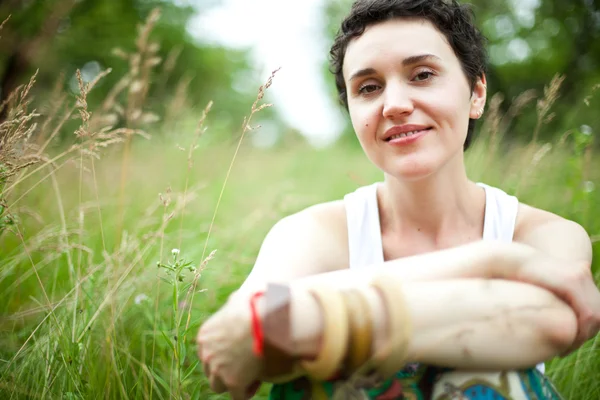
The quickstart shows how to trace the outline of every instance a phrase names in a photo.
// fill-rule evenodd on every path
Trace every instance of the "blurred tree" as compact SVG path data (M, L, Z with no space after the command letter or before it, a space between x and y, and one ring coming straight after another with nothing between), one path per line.
M555 119L541 131L541 137L548 139L554 135L560 135L566 130L584 124L591 126L596 131L600 130L600 119L593 105L598 103L597 99L589 106L584 105L583 99L591 94L593 86L600 83L600 8L598 0L508 0L504 1L470 0L478 23L489 42L490 63L488 76L490 93L501 93L507 101L503 104L506 110L513 98L530 89L536 89L539 96L543 96L543 89L556 74L564 74L566 78L560 92L560 98L554 109ZM329 24L326 28L326 33L332 40L342 18L348 13L352 0L331 0L326 3L325 12L328 17ZM530 140L536 121L534 113L528 112L515 119L511 134ZM334 79L329 78L331 92L335 93Z
M135 40L138 34L137 27L156 6L161 9L161 17L149 38L160 47L157 55L163 60L152 78L153 83L149 96L149 102L162 111L172 114L174 108L168 106L171 99L181 105L203 107L211 99L222 117L227 116L234 120L236 125L241 124L242 116L247 113L254 94L232 93L231 89L237 73L247 68L246 53L201 45L190 36L186 29L190 17L197 13L197 9L167 0L0 0L0 20L11 16L0 33L0 94L3 100L17 85L26 82L35 70L39 69L36 91L38 97L50 93L60 74L64 73L67 86L76 91L75 69L81 69L84 80L90 80L101 71L112 67L112 71L90 95L90 104L105 98L108 92L131 67L117 56L124 52L135 51ZM204 0L199 7L202 11L214 5L215 0Z
M493 91L502 93L506 99L511 99L528 89L535 88L541 96L543 87L557 74L566 75L560 91L560 98L554 109L555 118L542 133L542 137L550 138L553 134L560 135L563 131L584 124L600 128L598 116L592 107L585 106L582 100L591 93L592 87L600 82L600 10L597 0L562 1L558 0L537 0L497 2L473 0L478 21L489 41L490 63L490 75ZM529 139L535 123L534 118L520 118L516 121L519 125L518 133Z

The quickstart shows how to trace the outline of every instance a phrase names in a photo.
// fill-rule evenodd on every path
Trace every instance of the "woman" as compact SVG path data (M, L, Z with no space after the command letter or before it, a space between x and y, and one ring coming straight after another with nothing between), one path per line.
M498 189L468 180L463 156L477 119L482 116L486 99L484 39L474 25L469 10L453 0L357 0L343 23L332 49L332 64L340 99L347 108L357 137L370 160L384 172L385 181L356 190L340 201L316 205L278 222L266 237L250 276L224 307L203 325L198 336L199 354L213 390L230 392L234 399L250 398L261 381L277 381L270 395L274 399L329 398L336 390L340 398L457 398L558 398L535 364L573 350L597 333L600 327L600 296L590 272L592 254L589 236L578 224L526 205Z

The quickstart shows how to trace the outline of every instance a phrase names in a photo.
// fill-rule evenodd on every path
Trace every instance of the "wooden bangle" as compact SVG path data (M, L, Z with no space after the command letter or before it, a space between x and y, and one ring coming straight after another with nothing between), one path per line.
M344 367L344 376L350 376L368 361L370 356L373 337L373 323L369 306L362 293L356 289L351 289L343 292L345 303L348 311L349 321L349 341L347 355Z
M324 326L322 338L321 348L315 360L301 360L300 365L312 379L319 381L325 381L331 378L337 373L342 362L347 348L348 338L348 317L341 291L325 287L314 287L309 290L321 305L322 315Z
M393 375L404 366L406 362L409 342L412 332L412 323L400 281L392 278L388 275L381 274L372 280L371 285L378 290L384 300L386 309L388 340L383 349L375 356L377 363L376 369L379 371L383 378L387 378Z

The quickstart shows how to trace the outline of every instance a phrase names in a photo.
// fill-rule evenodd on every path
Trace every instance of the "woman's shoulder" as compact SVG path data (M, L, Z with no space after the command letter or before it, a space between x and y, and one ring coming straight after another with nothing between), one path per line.
M284 224L290 229L296 232L301 232L305 235L315 239L320 238L326 241L331 250L337 249L341 252L347 252L348 248L347 244L348 240L346 214L343 199L316 204L308 207L294 214L287 216L278 222L279 225Z
M347 268L349 260L343 201L335 201L315 205L280 219L270 230L264 239L252 270L239 291L251 291L257 288L263 288L265 282L288 282L292 280L308 276Z
M345 231L347 223L346 222L345 207L342 200L335 200L316 204L305 208L295 213L289 215L278 221L276 225L285 225L296 228L301 225L307 227L327 232L327 233L336 235Z
M546 210L529 205L519 201L518 212L515 230L515 234L520 233L527 233L538 228L550 225L557 225L563 227L569 227L572 229L583 229L578 223Z
M478 182L477 184L485 188L498 194L502 201L513 201L516 208L516 217L514 233L514 241L519 241L519 238L523 238L540 229L549 230L564 229L570 232L576 231L580 234L585 231L583 227L574 221L570 220L559 215L543 209L532 206L522 202L514 195L504 191L503 189Z
M351 192L344 195L342 199L320 203L308 207L294 214L288 216L279 221L278 224L286 225L295 230L299 226L307 227L311 231L317 230L320 233L324 233L338 240L347 253L348 247L348 220L347 209L349 206L352 211L358 205L362 207L373 199L376 201L376 189L377 183L360 187Z
M543 250L547 250L551 253L568 258L572 258L577 253L576 258L587 258L591 259L591 241L589 235L583 227L578 223L551 212L522 203L519 203L519 208L514 235L514 241L521 242Z
M345 208L343 200L336 200L315 204L310 206L299 212L298 214L303 214L310 217L322 219L327 222L335 224L345 221Z
M275 224L267 236L266 241L270 241L269 237L276 237L277 247L282 248L281 246L289 247L289 252L310 250L310 260L317 267L320 273L347 267L348 263L348 242L347 225L344 204L342 200L337 200L313 205L293 214L284 217Z

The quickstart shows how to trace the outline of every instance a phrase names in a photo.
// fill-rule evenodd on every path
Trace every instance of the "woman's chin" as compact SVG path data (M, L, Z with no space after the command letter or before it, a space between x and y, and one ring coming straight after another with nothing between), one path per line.
M429 163L419 162L413 161L415 162L403 162L384 169L385 172L390 175L399 180L412 182L424 179L432 175L436 170L434 166Z

